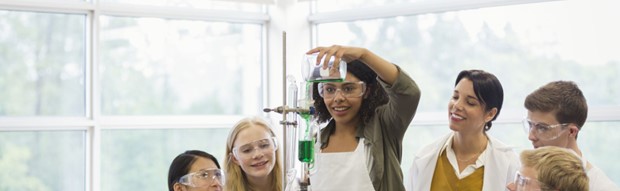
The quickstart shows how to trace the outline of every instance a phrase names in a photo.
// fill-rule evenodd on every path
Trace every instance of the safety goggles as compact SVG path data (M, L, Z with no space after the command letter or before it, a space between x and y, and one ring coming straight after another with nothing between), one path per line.
M213 184L218 180L220 185L224 185L225 181L225 176L222 170L220 169L203 169L198 171L186 174L179 179L179 183L187 186L194 187L207 187Z
M324 98L329 99L334 98L337 94L339 92L345 97L349 98L353 98L360 97L365 93L366 89L366 85L362 80L357 82L353 82L331 83L319 83L318 85L319 95Z
M266 154L264 155L270 154L276 151L277 149L277 141L275 137L271 137L269 138L263 139L239 146L232 149L233 153L234 156L238 159L249 159L255 156L255 152L258 151L259 154Z
M515 178L514 183L516 186L516 191L540 191L540 185L543 184L538 181L538 180L530 178L531 177L524 176L518 171L517 170Z
M567 129L566 127L571 123L567 123L550 125L539 123L533 122L528 119L524 119L523 122L523 127L526 134L532 133L533 135L539 139L547 141L556 139Z

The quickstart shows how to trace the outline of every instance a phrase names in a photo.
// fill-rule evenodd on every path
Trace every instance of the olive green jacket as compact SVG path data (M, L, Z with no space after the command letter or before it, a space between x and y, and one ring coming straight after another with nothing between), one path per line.
M380 191L404 191L403 174L400 165L402 158L402 140L407 129L414 116L419 103L421 93L417 85L408 75L399 68L399 75L393 85L390 86L378 78L377 78L386 91L389 97L389 102L377 108L372 118L364 125L358 126L356 131L358 139L364 138L364 144L369 150L369 174L375 190ZM321 145L326 145L329 140L329 135L335 131L335 123L332 119L328 124L321 132Z

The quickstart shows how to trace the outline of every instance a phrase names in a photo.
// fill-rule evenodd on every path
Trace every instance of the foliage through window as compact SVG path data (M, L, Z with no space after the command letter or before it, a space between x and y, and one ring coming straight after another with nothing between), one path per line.
M585 94L591 112L609 107L616 108L620 107L620 93L616 87L620 87L620 56L617 52L620 48L620 22L616 22L620 13L610 7L620 7L620 2L611 0L599 0L595 1L558 1L476 9L433 14L318 24L317 28L318 44L322 46L341 44L365 47L397 64L413 77L423 92L417 114L412 123L418 122L425 113L446 113L450 94L453 90L456 77L461 70L470 69L482 69L497 75L504 88L504 104L498 120L511 114L510 118L524 117L526 112L522 105L525 97L540 86L555 80L566 80L575 81ZM610 160L620 157L617 153L597 148L602 145L614 145L616 136L586 140L588 136L598 136L616 127L614 123L587 122L578 142L588 156L588 160L595 161L615 182L620 184L620 168ZM414 147L404 148L404 154L413 156L418 148L432 142L425 137L437 137L448 132L447 125L436 127L446 129L439 134L430 128L413 125L408 131L404 143ZM513 133L501 137L513 145L531 146L525 134L518 134L518 124L504 124L494 125L491 134ZM412 159L405 155L402 164L404 172L408 171Z

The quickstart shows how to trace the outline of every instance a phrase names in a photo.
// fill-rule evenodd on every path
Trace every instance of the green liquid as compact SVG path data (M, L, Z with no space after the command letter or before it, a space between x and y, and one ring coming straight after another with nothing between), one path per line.
M341 78L317 78L319 79L308 80L308 82L314 83L318 83L335 82L342 82L345 80Z
M298 159L302 162L312 163L313 162L314 150L314 142L311 140L302 140L304 141L299 141L299 148Z
M312 115L308 113L298 113L305 121L307 126L308 124L309 126L310 117L311 119Z

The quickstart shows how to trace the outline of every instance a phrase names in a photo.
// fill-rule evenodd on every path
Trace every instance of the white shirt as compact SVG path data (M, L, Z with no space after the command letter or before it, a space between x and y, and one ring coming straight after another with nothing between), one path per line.
M458 162L454 151L452 148L452 139L449 139L444 146L446 150L447 157L450 163L454 170L456 176L460 179L462 179L470 175L475 172L475 170L483 166L486 162L487 155L487 151L490 147L489 142L488 141L485 149L478 157L474 164L468 165L461 173L459 170Z

